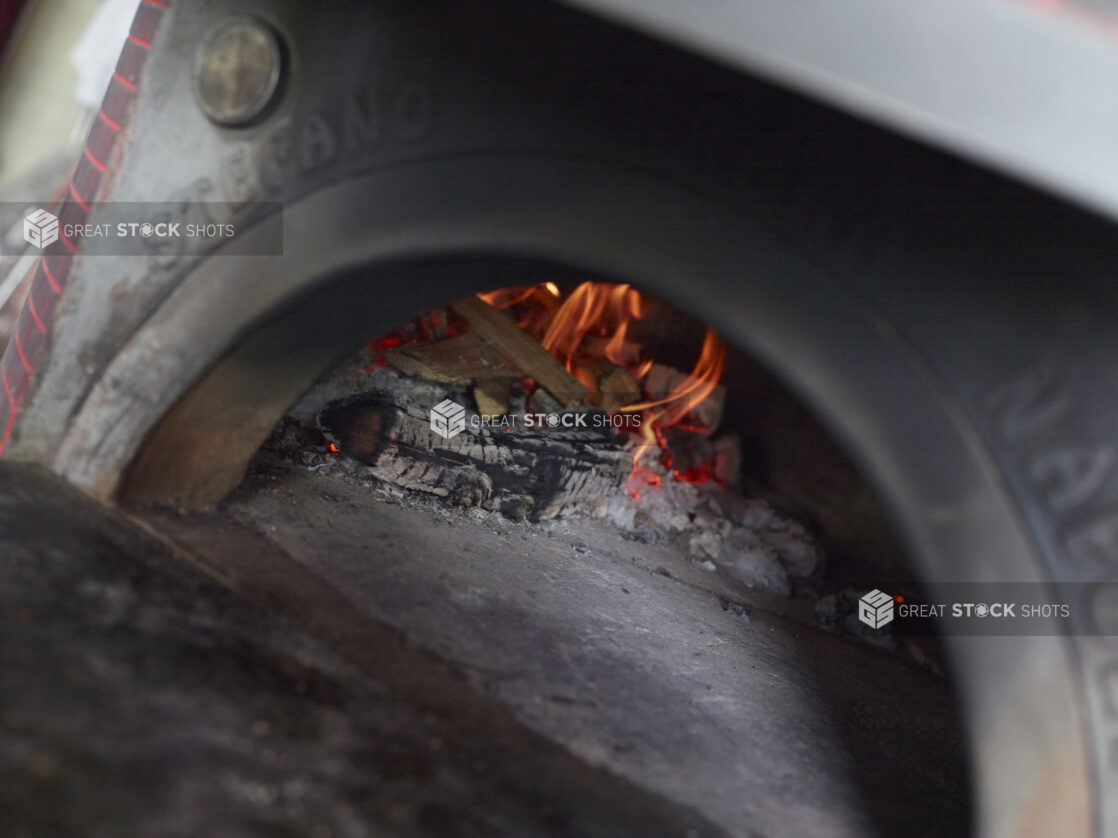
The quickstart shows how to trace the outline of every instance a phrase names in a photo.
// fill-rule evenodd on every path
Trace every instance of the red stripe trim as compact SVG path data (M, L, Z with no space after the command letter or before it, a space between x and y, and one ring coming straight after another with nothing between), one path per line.
M36 309L33 298L33 294L29 292L27 299L27 304L38 329L44 334L46 334L48 330L41 319Z
M12 405L10 416L2 438L0 438L0 456L2 456L10 439L11 434L18 414L19 403Z
M62 292L62 288L50 271L48 266L46 257L41 257L41 263L43 268L44 274L52 288L55 292L60 294Z
M97 169L102 173L106 172L107 166L96 158L89 149L87 145L84 148L84 154Z
M11 342L27 375L26 385L17 397L12 393L5 368L0 365L0 380L10 407L10 414L0 437L0 458L4 454L14 431L23 397L30 386L30 382L34 369L27 356L21 339L18 333L13 334ZM48 330L37 310L32 293L28 293L26 306L41 333L48 334ZM122 125L108 115L102 106L99 110L99 117L112 131L118 133L123 130ZM61 293L61 286L51 273L44 256L41 260L44 274L55 293ZM126 78L119 71L113 73L113 79L126 89L133 92L137 91L137 83ZM96 158L86 145L84 154L99 172L104 173L108 166ZM69 190L75 200L87 213L91 208L72 182ZM128 40L147 52L153 47L150 41L129 33ZM170 4L165 0L140 0L145 4L165 11ZM75 250L74 244L65 235L61 235L62 240L71 251Z
M121 125L109 117L102 107L99 111L100 118L115 132L119 132L122 130Z
M23 349L22 343L17 332L13 337L13 341L22 364L29 377L33 374L34 371L27 358Z
M66 235L60 228L59 233L60 239L71 253L77 253L77 247Z
M136 85L118 73L114 71L113 78L131 91L136 91Z
M72 195L79 204L86 212L90 212L90 206L77 191L72 181L69 188Z
M0 381L2 381L3 389L7 397L10 406L13 411L17 408L17 402L11 391L6 375L6 370L0 369Z

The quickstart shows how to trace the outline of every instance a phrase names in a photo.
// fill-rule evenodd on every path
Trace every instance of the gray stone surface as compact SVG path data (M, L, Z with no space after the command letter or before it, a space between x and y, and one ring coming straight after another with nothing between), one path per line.
M345 595L362 613L400 629L412 643L456 664L481 693L508 707L527 725L588 761L707 816L731 834L777 836L962 835L968 833L968 795L964 747L947 681L905 659L820 630L801 616L810 604L762 598L668 548L640 542L601 522L572 520L533 525L395 496L347 476L274 464L276 468L248 479L226 512L266 537Z
M99 508L65 485L32 469L0 462L0 835L13 838L99 838L111 836L309 836L319 838L372 836L725 835L700 816L579 760L521 725L498 705L481 697L455 672L406 644L399 635L347 611L330 590L262 555L271 598L257 599L243 560L251 553L230 532L224 568L205 576L124 519ZM305 604L314 627L333 626L319 641L295 626L285 603Z

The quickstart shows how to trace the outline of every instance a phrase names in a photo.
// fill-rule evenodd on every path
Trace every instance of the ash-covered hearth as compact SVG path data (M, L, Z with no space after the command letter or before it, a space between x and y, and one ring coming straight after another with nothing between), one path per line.
M263 453L407 494L435 498L449 506L495 513L520 522L580 517L608 521L629 537L675 546L706 571L718 571L749 587L783 595L808 584L820 572L822 552L805 527L741 492L741 440L723 421L725 390L720 382L725 350L716 332L699 329L679 312L626 286L586 281L565 294L553 283L498 290L433 310L387 335L371 340L362 351L322 380L296 404ZM691 362L683 369L659 358Z
M277 549L276 574L289 562L330 586L365 617L399 632L412 647L454 667L464 685L571 753L738 835L872 835L860 789L874 788L905 804L874 815L904 831L919 828L919 799L963 800L961 750L946 678L923 656L881 634L877 648L850 640L858 620L842 590L849 577L824 578L825 531L784 514L756 492L753 426L741 422L740 397L760 392L716 334L675 309L623 285L584 283L565 290L550 284L501 289L435 309L370 342L302 395L256 456L242 485L203 526L219 544L246 530ZM773 397L784 431L795 431L812 459L810 497L859 497L792 415ZM192 526L164 516L159 522L198 546ZM945 822L964 823L965 805L945 809ZM782 497L797 495L785 480Z

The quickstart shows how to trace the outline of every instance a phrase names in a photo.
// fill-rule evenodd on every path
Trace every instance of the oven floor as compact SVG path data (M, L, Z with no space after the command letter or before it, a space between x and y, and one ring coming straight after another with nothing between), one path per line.
M605 523L571 520L534 525L393 496L355 481L293 467L285 473L250 476L221 514L264 537L344 596L361 613L402 633L409 643L451 664L480 695L509 709L519 721L583 759L705 816L734 835L837 836L966 834L969 819L965 757L948 682L906 660L821 631L803 616L804 603L759 599L669 549L635 541Z
M964 757L946 682L909 662L813 629L783 603L761 603L668 551L621 538L613 529L574 522L536 527L382 498L368 488L303 470L250 479L224 511L195 517L151 513L132 520L98 506L40 469L0 462L0 829L4 834L94 838L122 835L293 836L364 838L368 836L601 836L783 836L962 835L968 832Z
M0 462L0 834L14 838L117 838L123 836L234 838L428 838L521 838L665 836L724 838L729 834L696 812L592 766L518 722L503 707L478 695L452 669L405 643L398 633L364 619L328 588L263 542L215 519L175 520L186 541L213 536L206 553L189 553L150 527L99 506L42 469Z

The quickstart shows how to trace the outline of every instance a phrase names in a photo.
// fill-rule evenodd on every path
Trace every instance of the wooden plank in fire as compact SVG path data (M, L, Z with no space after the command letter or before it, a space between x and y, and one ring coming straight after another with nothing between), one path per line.
M434 381L463 385L475 382L502 378L513 379L523 374L512 366L493 348L480 340L474 332L468 332L463 334L441 340L406 345L384 352L384 358L393 366L410 375Z
M496 309L477 297L468 297L453 303L451 308L468 322L475 333L492 346L526 375L533 379L566 407L574 406L584 401L589 392L586 386L569 372L534 339L520 328L505 312Z
M642 401L642 392L640 386L629 373L615 364L603 359L597 363L588 365L587 369L597 382L597 392L592 398L594 405L609 413L615 413L623 407Z

